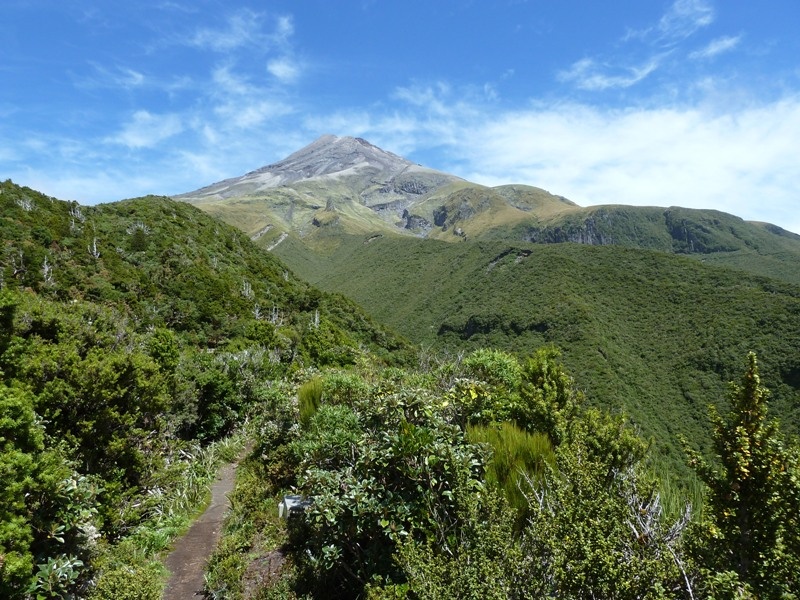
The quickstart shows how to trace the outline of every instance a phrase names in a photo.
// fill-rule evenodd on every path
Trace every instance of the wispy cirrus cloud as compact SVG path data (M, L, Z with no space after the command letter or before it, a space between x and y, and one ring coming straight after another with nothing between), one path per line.
M640 66L628 67L622 67L600 63L592 58L585 58L573 63L569 69L559 72L557 77L560 81L573 83L580 89L595 91L600 91L612 88L625 88L633 86L644 79L658 68L661 58L657 56L651 58Z
M644 80L662 66L666 59L671 56L677 46L699 30L711 24L714 19L714 8L705 0L675 0L655 24L640 30L628 30L621 40L625 48L624 54L598 58L585 57L573 63L568 69L560 71L556 76L559 81L571 83L579 89L590 91L601 91L617 88L627 88L635 85ZM630 46L634 42L638 42L641 46Z
M710 59L736 48L742 40L742 35L736 36L724 36L713 40L704 47L689 54L689 58L694 59Z
M659 19L657 23L641 29L628 29L621 41L625 42L640 40L651 44L663 46L671 46L689 37L701 29L713 23L715 16L714 7L706 0L675 0Z
M168 77L159 77L148 74L146 69L135 69L127 66L117 65L110 68L96 62L90 62L91 72L84 75L74 75L73 80L76 87L84 89L109 89L126 92L136 92L142 90L152 90L161 91L167 94L173 94L192 88L192 78L186 75L175 75Z
M688 38L700 29L709 25L714 21L715 15L713 6L705 0L676 0L661 18L655 30L657 42L672 44Z
M265 52L273 48L285 45L295 31L292 16L283 15L275 18L271 28L267 24L267 15L247 9L240 9L228 17L224 26L216 28L199 28L185 40L185 44L198 48L224 53L243 48L250 48Z
M106 140L109 142L126 146L132 149L152 148L167 139L178 134L185 129L179 114L153 114L145 110L140 110L133 113L129 121L123 125L121 131Z
M246 77L236 73L227 65L214 70L212 80L214 88L211 98L214 113L219 119L215 126L219 130L238 128L248 128L261 125L272 119L289 114L295 110L284 98L280 91L256 84Z
M148 81L147 76L139 70L124 66L119 66L107 67L94 61L90 63L91 73L76 80L76 85L80 87L89 88L116 88L128 90L143 87Z

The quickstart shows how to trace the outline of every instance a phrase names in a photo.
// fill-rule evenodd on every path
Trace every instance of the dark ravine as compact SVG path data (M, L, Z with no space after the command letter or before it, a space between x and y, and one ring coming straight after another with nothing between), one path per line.
M172 551L165 560L165 565L171 574L163 594L163 600L182 600L204 596L204 573L206 565L220 538L225 516L230 506L229 494L234 490L236 464L230 463L221 468L211 489L211 502L205 511L192 525L185 535L178 539Z

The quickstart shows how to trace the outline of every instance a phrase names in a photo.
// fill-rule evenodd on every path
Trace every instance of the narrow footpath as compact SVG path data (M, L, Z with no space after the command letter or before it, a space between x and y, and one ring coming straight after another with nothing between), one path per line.
M186 534L177 540L173 550L164 562L171 575L163 593L163 600L189 600L203 597L204 577L205 567L219 540L225 515L231 505L228 495L234 488L236 464L228 464L221 468L211 489L211 502L203 514L195 521Z

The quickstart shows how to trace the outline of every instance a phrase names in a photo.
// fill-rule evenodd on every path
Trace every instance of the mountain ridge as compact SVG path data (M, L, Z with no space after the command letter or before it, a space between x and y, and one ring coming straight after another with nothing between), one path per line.
M173 198L192 204L243 230L266 249L295 235L308 252L328 252L340 235L373 235L408 236L454 242L483 239L546 244L567 242L591 245L618 245L687 255L800 284L800 236L769 223L751 222L721 211L679 207L632 206L614 203L582 207L566 198L530 185L514 184L488 187L422 166L376 146L361 138L325 135L280 161Z

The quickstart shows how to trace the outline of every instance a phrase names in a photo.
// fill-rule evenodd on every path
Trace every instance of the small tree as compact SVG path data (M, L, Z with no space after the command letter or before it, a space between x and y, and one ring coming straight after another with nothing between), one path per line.
M547 433L555 447L566 441L570 435L569 428L575 421L581 406L585 400L584 395L575 388L573 381L561 362L559 351L554 347L539 348L523 367L520 401L516 411L515 419L520 427L529 431Z
M713 426L713 441L717 464L710 464L695 451L687 450L690 464L709 488L705 519L695 530L695 553L711 584L730 580L733 574L737 580L729 588L748 586L761 597L780 597L786 593L800 594L800 533L798 529L800 514L800 473L797 449L789 447L781 437L776 423L767 420L768 390L761 385L756 357L752 351L748 356L748 367L739 385L731 384L731 411L725 419L711 406L710 413Z

